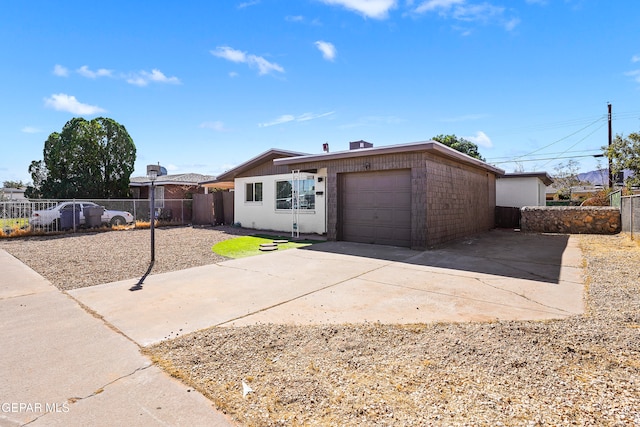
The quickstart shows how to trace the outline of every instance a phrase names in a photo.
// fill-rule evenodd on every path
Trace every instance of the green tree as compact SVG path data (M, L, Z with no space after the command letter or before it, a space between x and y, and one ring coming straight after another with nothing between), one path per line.
M47 191L42 187L46 186L46 181L47 171L43 161L39 160L40 161L32 161L29 167L28 171L32 178L33 185L28 185L25 192L25 196L28 198L43 198L43 191Z
M603 148L605 156L611 161L611 173L617 173L627 169L633 172L633 176L628 177L625 182L629 186L636 186L640 185L640 133L632 133L626 138L620 135L616 135L610 146Z
M90 121L80 118L75 118L67 122L60 133L56 132L49 135L44 145L42 161L33 161L28 169L34 184L27 191L28 197L56 198L110 198L127 197L129 193L129 179L134 167L136 149L132 139L124 127L112 119L99 117Z
M5 181L3 182L3 186L4 188L8 188L19 189L25 187L25 184L21 181L14 181L8 180L10 181Z
M480 160L485 161L484 157L480 155L477 144L474 143L464 138L460 137L460 138L455 135L437 135L431 139L458 151Z

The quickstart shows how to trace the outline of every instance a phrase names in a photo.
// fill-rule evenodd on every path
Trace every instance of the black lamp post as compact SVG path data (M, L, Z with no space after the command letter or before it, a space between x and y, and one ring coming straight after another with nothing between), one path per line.
M153 264L155 260L155 181L161 172L161 167L158 165L147 165L147 175L151 183L150 188L150 220L151 242L151 263Z
M141 290L143 282L150 273L155 261L155 181L160 174L161 176L161 169L160 165L147 165L147 176L150 182L150 220L151 242L151 256L149 268L136 285L129 289L131 291Z

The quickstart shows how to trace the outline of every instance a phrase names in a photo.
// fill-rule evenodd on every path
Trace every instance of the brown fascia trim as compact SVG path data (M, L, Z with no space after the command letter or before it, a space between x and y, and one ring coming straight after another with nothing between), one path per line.
M465 154L457 151L435 141L428 141L380 147L365 148L331 153L327 153L312 155L307 155L278 159L273 160L275 165L292 165L304 163L328 161L333 160L378 155L425 151L430 152L474 166L487 170L499 176L503 176L505 171L488 164Z
M215 183L221 181L233 181L235 177L244 171L248 170L265 161L271 157L280 155L289 157L298 156L304 156L306 153L297 152L272 148L245 162L221 174L214 180L202 182L199 184L204 184Z
M504 178L538 178L547 186L551 185L554 181L552 177L546 172L525 172L521 173L508 173L501 177Z

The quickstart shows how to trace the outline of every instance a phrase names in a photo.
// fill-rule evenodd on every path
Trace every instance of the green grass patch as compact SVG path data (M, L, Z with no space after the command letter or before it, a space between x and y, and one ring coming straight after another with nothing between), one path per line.
M255 235L253 236L242 236L220 242L212 247L212 251L220 255L231 258L239 258L258 255L266 252L259 251L260 244L267 243L271 243L275 240L288 240L289 238L285 237L261 235ZM320 241L312 240L297 240L284 243L278 244L278 251L294 248L304 247Z
M0 228L4 229L9 228L24 228L28 226L29 224L28 218L18 218L6 219L0 218Z

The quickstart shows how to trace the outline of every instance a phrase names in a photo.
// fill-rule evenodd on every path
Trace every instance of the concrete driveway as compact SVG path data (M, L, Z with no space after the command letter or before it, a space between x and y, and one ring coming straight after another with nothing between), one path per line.
M260 323L281 323L304 324L377 322L386 323L413 323L443 321L472 321L548 319L572 316L583 312L583 284L580 251L575 237L563 235L543 235L496 230L441 248L422 252L401 248L342 242L319 243L307 248L282 251L174 272L148 276L141 290L131 291L138 278L70 291L70 295L128 337L143 346L212 326L239 326Z

